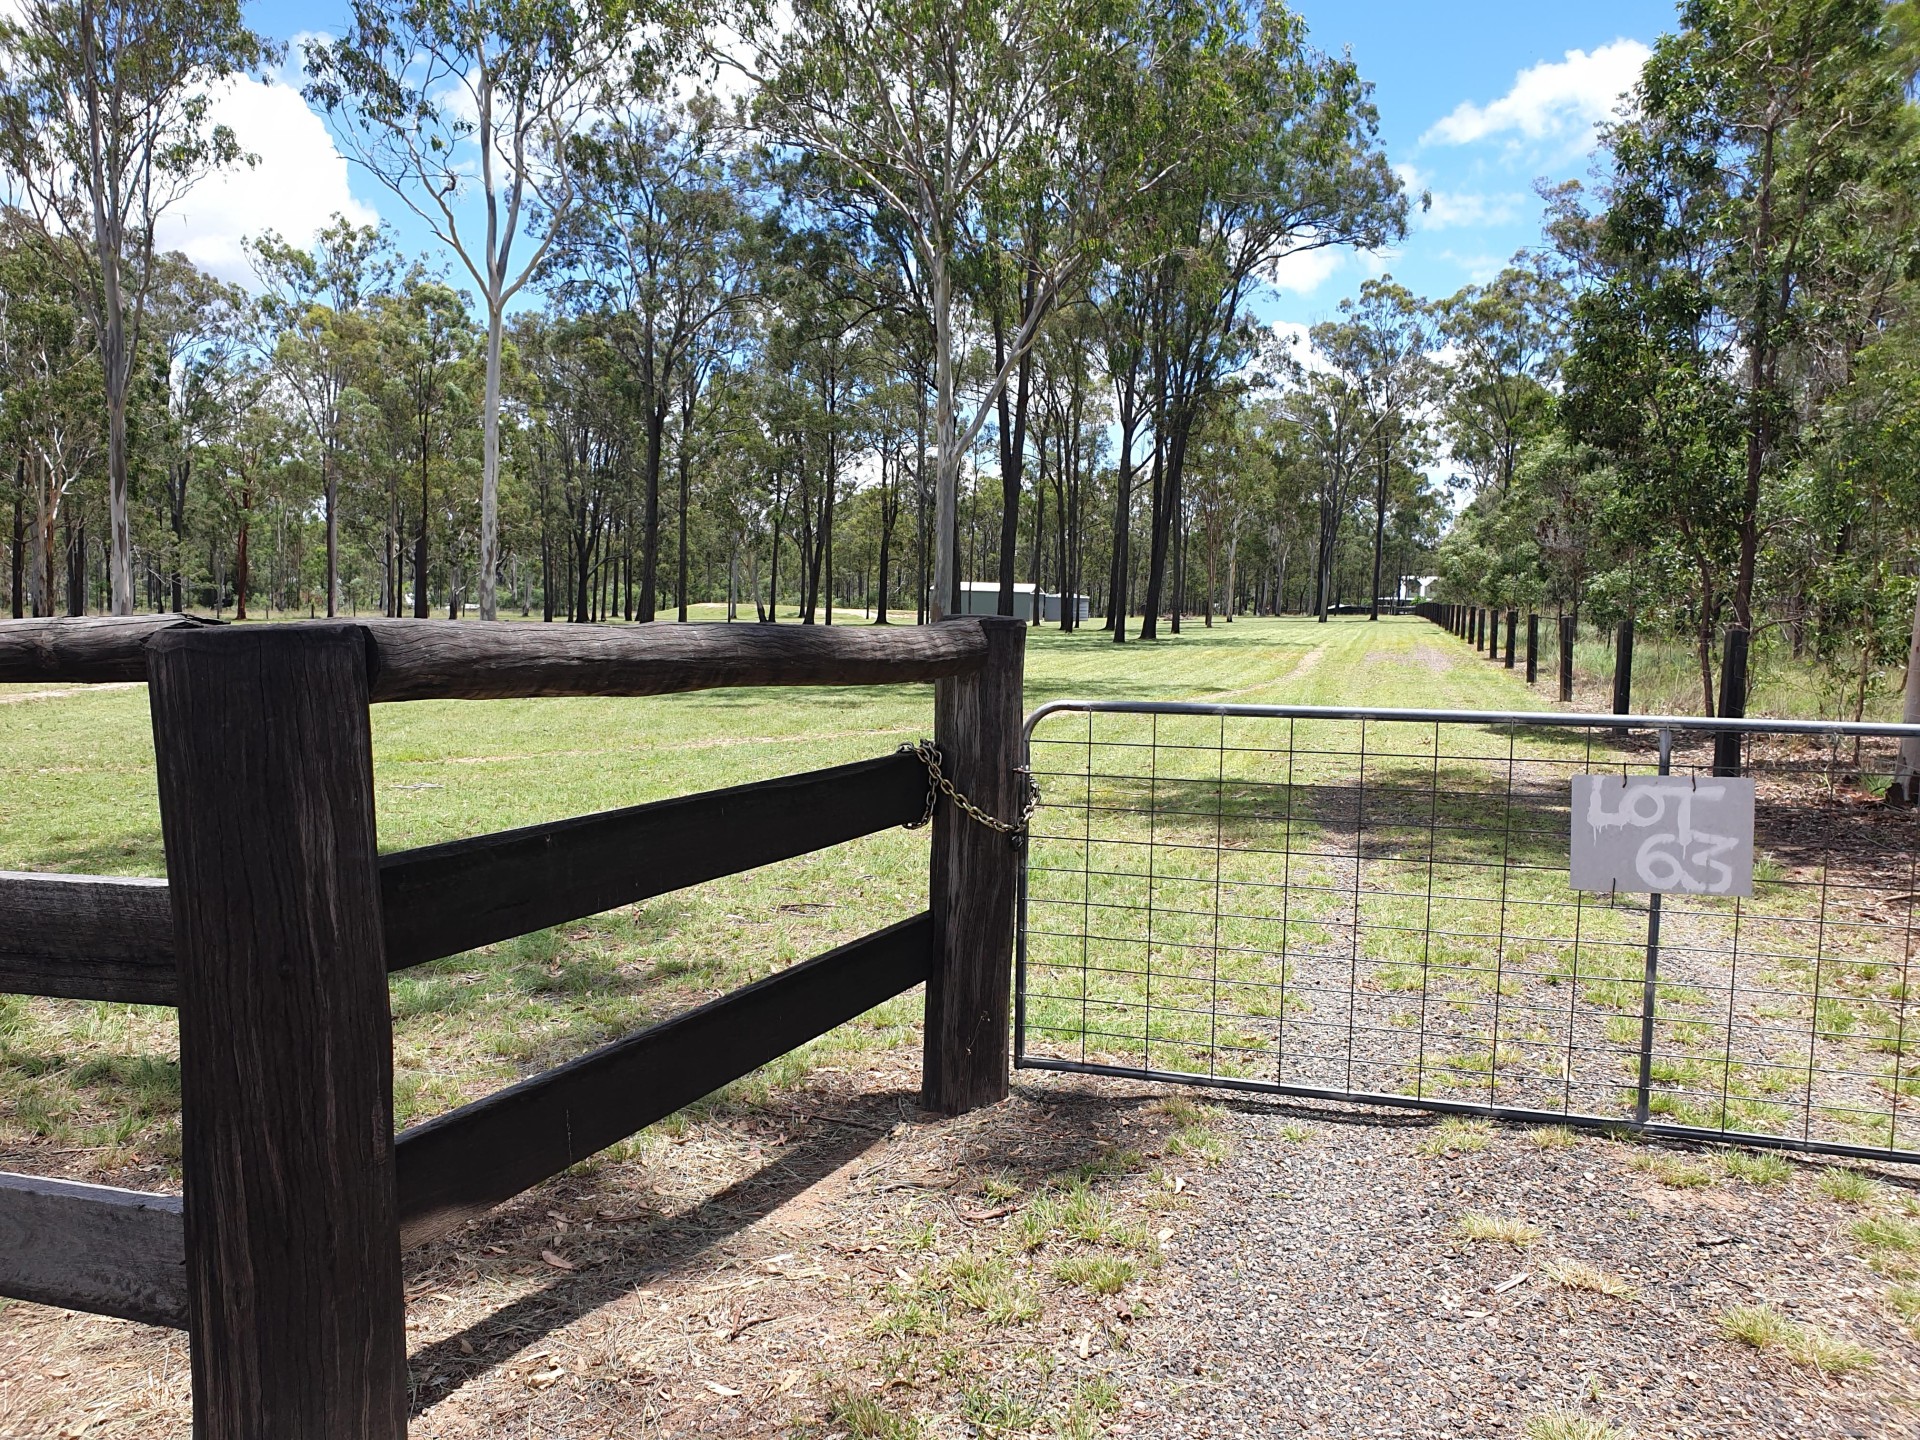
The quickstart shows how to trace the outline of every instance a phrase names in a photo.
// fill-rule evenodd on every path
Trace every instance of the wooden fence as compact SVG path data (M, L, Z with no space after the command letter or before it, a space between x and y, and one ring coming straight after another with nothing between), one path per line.
M911 753L382 856L375 845L370 702L570 695L639 696L723 686L935 683L935 737L947 776L990 815L1020 811L1022 623L974 617L893 631L751 626L559 627L393 620L228 627L166 617L0 622L0 681L149 682L167 879L0 873L0 991L177 1006L180 1026L183 1198L0 1174L0 1295L189 1330L196 1440L398 1440L409 1413L401 1251L523 1191L875 1005L926 982L923 1103L953 1114L1005 1096L1017 848L943 803L933 818L928 910L395 1136L387 973L921 819L929 774Z

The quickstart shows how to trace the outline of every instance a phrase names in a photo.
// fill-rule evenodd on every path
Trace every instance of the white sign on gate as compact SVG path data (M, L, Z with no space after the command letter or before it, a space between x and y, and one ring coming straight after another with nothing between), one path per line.
M1752 889L1755 786L1752 779L1580 774L1572 778L1571 885L1579 890L1602 892L1681 893L1751 897Z

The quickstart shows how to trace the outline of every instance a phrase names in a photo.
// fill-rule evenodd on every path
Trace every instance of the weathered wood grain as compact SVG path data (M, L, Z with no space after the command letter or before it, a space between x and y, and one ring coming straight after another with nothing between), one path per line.
M985 645L977 626L869 628L750 624L547 625L383 619L366 624L373 644L372 699L379 701L455 698L481 699L547 696L640 696L725 687L796 685L859 685L928 681L972 670L984 657Z
M364 629L338 624L165 630L149 644L151 702L178 974L183 1116L182 1147L195 1435L200 1440L405 1440L408 1394L391 1108L391 1031L377 872Z
M171 912L165 880L0 871L0 992L170 1006L176 1000Z
M187 1328L187 1298L180 1198L18 1174L0 1173L0 1296L175 1328Z
M417 1244L517 1194L925 979L933 950L931 919L924 913L788 969L658 1025L403 1133L397 1143L403 1240Z
M938 955L927 985L922 1103L938 1113L955 1114L1000 1100L1008 1093L1013 940L1021 844L989 829L943 799L934 817L930 867L930 902ZM985 629L990 653L976 673L943 681L936 688L936 737L946 773L958 790L989 815L1006 821L1017 817L1025 792L1016 768L1026 764L1021 727L1025 626L1016 619L997 617L975 621Z
M898 755L388 855L380 865L388 965L398 969L813 851L918 819L925 811L927 773L916 757Z
M123 617L67 617L0 621L0 683L38 682L101 683L145 680L147 669L144 643L166 629L216 624L180 613Z
M938 626L871 628L749 624L548 625L408 619L371 619L355 622L365 633L371 700L523 698L545 696L643 696L720 687L883 684L931 681L976 669L987 651L977 624L965 619ZM173 629L210 624L185 615L0 621L0 681L102 682L146 679L148 642ZM347 622L297 622L282 629Z

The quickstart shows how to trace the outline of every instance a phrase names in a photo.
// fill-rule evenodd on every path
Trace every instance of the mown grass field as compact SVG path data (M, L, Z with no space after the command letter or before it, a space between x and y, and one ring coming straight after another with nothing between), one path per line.
M397 1120L408 1124L923 907L925 835L899 830L411 971L394 980ZM398 849L866 758L931 732L930 686L780 691L719 691L653 699L444 702L375 706L373 717L377 812L382 848ZM1027 704L1063 697L1524 708L1540 702L1523 683L1423 621L1244 620L1153 644L1114 645L1102 632L1030 632ZM170 1182L177 1159L177 1077L172 1012L150 1008L8 997L0 1000L0 1144L13 1167L145 1184ZM164 873L144 688L85 688L0 686L0 868L135 875ZM913 1038L919 1000L909 995L744 1084L734 1098L798 1077L825 1050L904 1045Z

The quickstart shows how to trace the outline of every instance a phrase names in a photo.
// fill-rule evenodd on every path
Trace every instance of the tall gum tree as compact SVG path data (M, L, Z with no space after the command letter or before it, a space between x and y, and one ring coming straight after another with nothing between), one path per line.
M473 278L485 313L481 519L478 594L481 619L495 619L499 540L500 401L504 327L508 306L540 270L559 225L576 203L579 182L568 151L618 86L647 91L685 15L641 13L622 0L353 0L353 19L344 37L306 46L307 96L325 108L354 156L421 219Z
M348 392L362 372L373 329L365 305L390 286L393 276L392 248L378 226L361 227L339 215L319 234L311 251L294 246L269 231L251 244L253 267L265 290L260 304L271 331L271 353L276 374L302 410L319 453L325 541L325 601L328 617L339 613L341 486Z
M729 331L728 320L749 300L756 275L748 238L752 223L706 107L662 114L649 104L597 124L573 146L581 199L554 252L562 277L556 292L570 306L604 314L608 339L631 369L643 423L640 581L634 619L654 620L660 586L661 483L665 440L675 407L692 410ZM683 573L675 586L683 617L686 604Z
M20 0L0 22L0 174L6 204L30 216L49 243L48 254L69 273L95 335L106 411L111 609L118 616L133 610L129 401L154 272L156 223L192 185L214 171L249 160L232 131L210 121L210 90L275 58L277 52L243 22L239 0Z
M1405 234L1406 198L1379 145L1371 90L1349 58L1327 56L1310 46L1304 21L1284 8L1217 0L1189 0L1156 9L1152 23L1161 80L1137 106L1148 131L1181 138L1181 161L1150 202L1132 208L1114 246L1107 276L1097 285L1126 441L1143 427L1152 431L1149 550L1141 638L1155 637L1169 563L1176 554L1188 441L1216 391L1253 353L1258 338L1245 305L1281 260L1330 246L1375 249ZM1116 569L1124 558L1133 455L1123 444L1114 543ZM1114 620L1114 639L1125 640L1125 623Z
M958 593L956 542L958 480L962 464L1056 304L1084 277L1116 217L1157 189L1177 161L1131 124L1130 106L1161 59L1144 41L1139 9L1111 0L799 0L782 28L763 21L749 36L747 66L760 84L751 117L767 142L807 153L904 241L899 253L910 274L905 287L924 307L932 341L935 470L933 616L948 612ZM965 341L963 271L990 247L988 213L1019 213L1031 222L1018 233L1048 237L1043 252L1024 256L1021 313L1005 328L992 375L969 396L972 415L962 415L959 377Z
M1606 132L1612 171L1592 257L1600 261L1600 285L1577 302L1573 391L1589 395L1579 427L1619 454L1677 448L1698 458L1691 477L1671 476L1645 497L1649 524L1668 508L1698 529L1702 579L1720 587L1728 611L1717 710L1726 717L1746 714L1746 650L1756 622L1755 590L1770 493L1797 458L1806 414L1821 398L1807 387L1814 309L1835 254L1819 241L1837 207L1869 179L1895 134L1914 67L1895 30L1905 8L1877 0L1689 0L1680 7L1681 28L1655 46L1624 118ZM1599 414L1628 392L1644 397L1640 413L1678 426L1661 442L1652 426ZM1737 736L1716 746L1716 770L1737 769ZM1693 490L1701 485L1715 497L1709 514ZM1716 621L1710 612L1702 622L1703 648ZM1711 694L1710 664L1703 658L1703 681ZM1629 468L1628 488L1645 487Z

